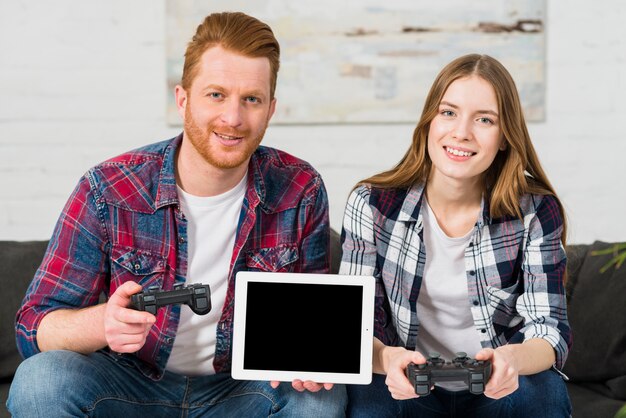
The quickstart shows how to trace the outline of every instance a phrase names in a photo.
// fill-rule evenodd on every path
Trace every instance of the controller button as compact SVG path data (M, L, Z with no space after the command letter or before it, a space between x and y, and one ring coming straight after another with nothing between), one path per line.
M476 393L480 393L484 391L484 385L481 383L472 383L471 386L471 392Z
M428 381L428 376L426 375L419 375L415 377L415 381L421 383L429 382Z
M204 288L198 288L194 290L195 295L206 294L206 289Z
M482 381L483 377L483 375L482 374L472 373L470 375L471 380L474 381Z
M429 392L429 386L427 385L416 385L415 388L416 394L428 394Z
M208 306L208 302L207 298L198 298L196 302L196 306L198 310L206 309Z
M156 298L154 295L145 295L144 298L144 303L148 303L155 302Z

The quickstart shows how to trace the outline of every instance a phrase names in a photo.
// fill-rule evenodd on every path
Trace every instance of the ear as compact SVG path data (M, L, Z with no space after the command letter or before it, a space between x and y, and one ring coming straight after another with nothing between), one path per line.
M175 90L175 101L177 108L178 112L184 122L185 116L185 112L188 100L187 93L181 85L176 85Z
M499 148L500 151L505 151L507 149L508 145L507 141L503 138L502 138L500 147Z
M267 122L269 123L275 111L276 103L276 98L273 98L270 104L268 116Z

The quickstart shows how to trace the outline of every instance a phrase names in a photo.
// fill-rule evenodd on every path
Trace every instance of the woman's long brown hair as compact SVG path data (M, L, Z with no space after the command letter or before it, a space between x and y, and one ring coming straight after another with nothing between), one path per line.
M494 89L496 95L501 129L507 145L504 151L499 152L492 164L485 174L484 191L489 198L491 216L495 218L507 215L522 218L519 204L521 196L527 193L554 196L558 201L563 223L562 244L566 245L566 219L564 209L542 167L532 143L527 129L518 93L513 78L501 63L488 55L470 54L455 59L445 66L436 78L427 96L421 117L414 131L411 146L397 165L393 168L360 181L357 185L366 184L381 188L408 188L417 183L426 183L431 169L432 163L427 151L427 140L430 124L437 114L442 97L451 83L460 78L476 75L490 83Z

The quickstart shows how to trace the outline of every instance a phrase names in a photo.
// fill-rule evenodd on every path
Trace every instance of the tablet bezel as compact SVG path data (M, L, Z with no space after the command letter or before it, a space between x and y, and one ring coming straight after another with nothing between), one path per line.
M268 272L242 271L237 273L235 285L235 300L233 326L232 375L234 379L290 382L294 380L311 381L322 383L351 384L370 384L372 377L372 359L373 341L375 278L371 276L303 273L282 273ZM244 369L245 321L247 310L247 290L249 282L295 283L333 285L348 285L361 286L363 290L361 320L361 353L359 373L349 373L273 370Z

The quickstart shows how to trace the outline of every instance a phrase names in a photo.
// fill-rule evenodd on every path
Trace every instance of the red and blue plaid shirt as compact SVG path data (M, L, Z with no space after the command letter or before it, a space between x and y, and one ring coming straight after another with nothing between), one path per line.
M42 262L29 288L16 318L17 347L25 358L40 352L36 341L38 325L44 316L54 310L64 308L81 308L97 304L101 294L110 295L125 281L134 281L145 287L156 286L171 290L176 283L184 283L188 266L187 222L180 209L175 180L175 156L183 135L173 139L147 146L104 162L91 169L82 177L61 214ZM230 265L229 285L221 317L217 327L217 340L214 367L217 372L228 371L230 367L234 297L234 278L238 271L247 270L327 273L329 268L329 238L328 199L321 176L307 163L281 151L261 146L252 156L248 169L248 184L242 208ZM133 362L148 376L157 379L161 377L171 352L180 313L180 305L170 305L158 310L156 323L152 328L142 349L135 354L119 356Z
M566 256L561 240L563 224L557 201L553 196L524 195L520 200L521 219L514 217L492 218L489 213L487 200L482 201L482 212L471 234L470 242L465 250L465 260L469 305L476 331L483 347L496 347L533 338L543 338L555 349L557 368L562 368L572 342L571 330L567 318L564 279L566 268ZM419 320L416 309L428 249L424 246L421 208L423 199L424 185L417 185L409 189L383 189L365 186L357 187L349 197L345 211L342 236L343 240L343 252L340 274L374 275L377 279L375 322L374 335L387 345L403 346L414 351L419 333ZM451 351L462 351L464 347L451 347Z

